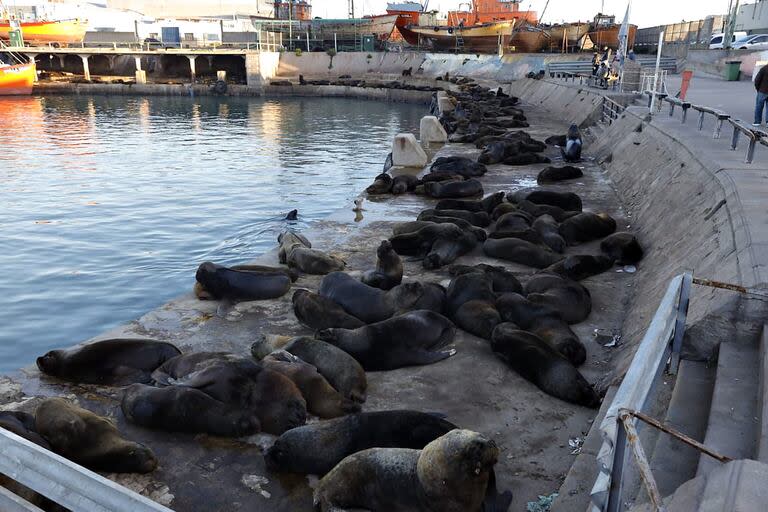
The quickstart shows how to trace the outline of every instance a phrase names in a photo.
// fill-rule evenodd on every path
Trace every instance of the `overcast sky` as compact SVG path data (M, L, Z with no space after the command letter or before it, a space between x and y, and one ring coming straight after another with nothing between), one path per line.
M728 7L728 0L633 0L631 22L643 27L686 21L694 21L712 14L725 14ZM601 0L551 0L542 21L549 22L572 21L591 19L601 8ZM312 0L313 16L347 18L348 0ZM364 14L384 14L388 0L355 0L355 11L358 17ZM627 0L604 0L605 11L622 19L627 5ZM462 0L429 0L429 10L437 9L444 13L450 9L455 9ZM547 0L522 0L520 9L530 9L538 11L541 15Z

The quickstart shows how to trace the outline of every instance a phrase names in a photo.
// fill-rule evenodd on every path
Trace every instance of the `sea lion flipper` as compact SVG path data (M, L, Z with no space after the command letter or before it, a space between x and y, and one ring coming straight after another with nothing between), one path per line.
M491 471L489 474L485 497L482 508L482 512L508 512L513 498L513 495L511 491L506 491L499 494L496 485L496 478L495 471Z
M216 315L220 318L225 318L233 308L236 304L230 300L225 299L221 300L217 308Z
M448 358L456 354L457 353L456 348L444 351L414 350L405 354L403 359L407 359L408 363L419 365L426 365L438 362Z

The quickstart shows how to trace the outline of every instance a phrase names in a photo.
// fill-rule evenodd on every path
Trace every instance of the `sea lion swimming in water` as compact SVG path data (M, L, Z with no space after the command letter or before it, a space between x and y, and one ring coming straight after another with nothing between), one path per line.
M195 278L205 292L215 299L225 299L235 301L265 300L279 297L287 293L291 285L291 280L284 272L269 272L263 273L233 270L210 262L204 262L199 266Z
M152 372L167 361L182 353L170 343L147 339L108 339L70 348L50 351L35 360L40 372L71 382L112 386L123 386L134 383L150 383Z

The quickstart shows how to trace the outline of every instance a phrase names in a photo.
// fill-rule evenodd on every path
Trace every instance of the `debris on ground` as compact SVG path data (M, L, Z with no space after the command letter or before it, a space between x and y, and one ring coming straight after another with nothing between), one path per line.
M620 331L613 330L599 329L595 329L593 333L596 342L601 345L608 348L613 348L618 346L621 340L621 335Z
M580 453L584 442L584 438L580 437L569 438L569 445L572 451L571 452L572 455L576 455Z
M538 496L538 501L532 502L527 502L527 512L550 512L552 505L554 501L558 496L557 491L547 496L541 495Z
M265 498L271 498L271 493L263 489L262 490L262 485L265 485L269 483L269 480L265 477L257 475L243 475L241 481L245 486L254 491L260 494Z

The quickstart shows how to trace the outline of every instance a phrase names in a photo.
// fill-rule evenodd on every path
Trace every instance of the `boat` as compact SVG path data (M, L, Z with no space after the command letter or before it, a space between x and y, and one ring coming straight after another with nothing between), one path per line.
M403 39L401 29L409 25L419 25L421 16L425 12L424 7L421 3L410 1L405 2L387 3L386 14L398 16L395 22L396 33L394 39Z
M362 35L374 35L375 38L381 40L386 39L393 30L395 26L395 22L398 16L388 14L364 18L346 19L315 19L311 21L312 33L313 38L328 41L333 41L335 36L338 40L345 39L355 38Z
M395 29L396 22L399 16L391 14L385 14L383 15L374 15L364 16L364 19L368 19L372 20L370 27L371 32L380 40L387 40Z
M0 19L0 39L6 40L10 39L11 22L19 23L24 41L31 44L44 44L65 45L82 42L86 31L87 26L87 22L78 19L68 20L44 21L18 21L7 19Z
M30 95L32 92L33 84L36 77L36 68L34 60L26 63L6 64L0 63L0 96L13 95Z
M567 52L572 49L577 49L581 47L583 38L588 34L590 27L589 23L576 22L576 23L557 24L551 26L546 29L550 36L550 50L560 50Z
M519 24L523 22L533 26L538 24L538 16L536 11L521 11L519 5L521 0L473 0L470 2L465 2L471 9L462 11L457 10L448 12L448 25L454 26L465 25L463 26L476 25L504 21L515 21Z
M399 29L407 42L413 45L427 46L436 51L455 50L475 52L496 52L500 43L506 47L511 40L516 20L488 23L469 26L425 26L409 25Z
M527 23L522 23L515 28L506 46L511 47L512 51L527 53L538 53L545 49L549 48L551 39L550 34L546 30Z
M598 13L590 26L589 33L589 37L594 46L601 49L607 47L613 50L617 50L619 45L619 32L622 25L615 22L615 16ZM635 38L637 31L637 25L629 25L627 48L632 48L634 44Z

